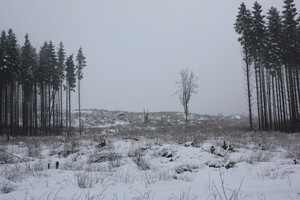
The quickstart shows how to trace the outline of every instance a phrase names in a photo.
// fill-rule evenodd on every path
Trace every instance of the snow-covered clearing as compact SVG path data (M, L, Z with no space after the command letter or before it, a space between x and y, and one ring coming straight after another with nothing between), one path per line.
M82 136L75 135L68 139L62 136L50 137L18 138L7 143L3 140L0 144L0 199L12 200L17 199L40 200L45 199L49 200L58 199L66 200L81 199L105 199L109 200L152 199L162 200L223 199L246 199L269 200L300 199L300 187L299 142L300 134L266 133L223 131L211 132L207 129L199 131L195 127L185 132L177 127L171 131L166 126L163 133L157 123L139 124L132 119L131 126L127 123L117 131L108 133L100 129L95 130ZM213 122L205 121L202 116L197 125L210 127ZM224 127L223 121L219 119L214 119L218 125ZM231 120L241 120L235 118L227 117ZM56 168L56 162L60 162ZM130 130L135 134L130 134Z

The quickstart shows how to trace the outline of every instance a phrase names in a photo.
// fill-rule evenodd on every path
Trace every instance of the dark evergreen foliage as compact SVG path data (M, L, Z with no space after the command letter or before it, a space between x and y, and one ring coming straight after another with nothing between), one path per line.
M81 136L82 131L81 114L81 87L80 85L82 77L83 79L83 75L82 71L83 69L86 65L86 59L83 53L81 46L76 57L77 64L76 66L77 70L76 72L78 83L78 97L79 115L79 132Z
M75 65L73 59L73 54L66 58L66 121L67 133L69 137L71 134L71 92L74 91L76 80Z
M24 136L37 135L63 134L64 130L63 121L63 101L62 92L65 86L63 85L65 78L69 91L69 96L76 86L76 81L75 66L71 55L65 64L65 54L63 44L59 43L59 48L56 54L55 47L52 42L45 42L37 54L36 50L31 44L28 34L25 35L25 41L22 47L19 46L14 32L10 29L8 32L2 31L0 39L0 135L6 136L8 141L11 136L16 137L20 135ZM71 98L66 103L69 107L69 111L71 107ZM71 127L71 120L68 121L67 132ZM70 111L67 118L71 118ZM82 65L85 66L85 60ZM65 70L67 75L65 77Z
M248 16L244 4L241 5L236 21L235 28L236 32L240 35L239 41L240 41L245 55L249 54L250 58L247 63L255 72L255 81L256 99L258 122L258 126L260 130L278 130L288 132L294 132L299 131L300 127L299 117L300 95L300 82L299 78L300 56L300 32L299 21L295 20L298 14L293 0L284 0L282 16L276 8L271 7L266 15L267 22L265 22L261 6L256 2L254 3L253 10L251 14L251 20L246 21L244 16ZM248 41L245 35L249 36Z
M238 13L235 25L235 31L241 36L237 39L241 44L242 45L244 58L243 59L245 63L245 71L246 77L248 104L249 118L249 122L250 130L254 129L253 128L252 107L252 97L251 80L250 75L251 77L251 71L250 64L251 66L250 48L249 50L251 39L250 41L251 25L251 15L250 10L247 9L244 3L242 3L239 9L239 13Z
M63 114L63 84L65 76L65 52L64 47L62 42L60 42L59 47L57 54L57 62L59 81L59 86L60 84L59 93L59 116L58 121L60 130L62 133L63 127L63 117L62 112Z

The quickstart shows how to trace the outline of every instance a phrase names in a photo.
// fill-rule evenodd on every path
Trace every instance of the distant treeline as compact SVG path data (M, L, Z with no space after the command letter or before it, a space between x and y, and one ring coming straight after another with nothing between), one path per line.
M260 4L255 2L252 10L247 9L244 3L241 4L239 10L236 20L235 27L236 32L240 35L239 40L242 46L247 82L248 101L250 121L250 128L252 129L252 117L253 93L255 93L259 130L277 130L287 132L295 132L300 130L300 117L299 113L300 105L300 81L299 76L300 68L300 31L299 16L293 0L285 0L282 13L279 12L276 8L272 7L267 11L267 16L262 15L262 8Z
M85 58L82 53L82 49L80 48L76 57L77 64L75 66L73 55L66 57L64 47L61 41L57 53L52 42L44 42L43 46L38 51L31 45L28 34L25 35L25 41L22 46L18 45L17 39L13 31L9 28L8 32L2 31L0 42L0 135L8 139L12 136L51 135L63 134L64 130L67 134L71 134L71 93L76 86L76 79L80 82L82 75L82 69L85 65Z

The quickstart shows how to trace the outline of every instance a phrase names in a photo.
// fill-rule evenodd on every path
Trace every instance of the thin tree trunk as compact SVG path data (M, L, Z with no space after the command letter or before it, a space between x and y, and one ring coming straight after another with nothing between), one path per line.
M10 137L11 136L9 135L13 135L14 129L14 80L11 80L10 95L10 134L8 133L7 136L7 141L9 141Z
M267 80L267 96L268 100L267 101L268 105L269 123L269 130L272 130L273 128L272 113L272 101L271 86L270 76L269 71L265 72L268 74L266 74L267 78L266 76Z
M246 51L245 56L246 70L247 86L248 105L249 117L249 121L250 131L254 130L253 129L252 114L252 108L251 95L252 95L251 91L250 74L250 70L248 54Z
M41 87L41 97L40 95L41 101L40 99L41 103L40 101L41 105L41 132L43 136L45 133L45 121L46 121L45 117L46 119L45 114L45 104L44 106L45 102L44 100L45 98L44 85L42 82Z
M9 84L7 82L5 90L5 106L4 104L5 113L4 118L5 128L8 129L9 119L8 109L9 107L9 99L8 101L9 97L9 93L8 92L9 88ZM7 134L8 134L8 132L10 131L6 130Z
M285 74L281 73L279 78L280 80L281 95L282 107L282 111L281 111L283 115L283 130L285 130L286 132L287 126L287 115L286 104L285 100L286 102L285 95L285 85L283 81L284 81L284 75Z
M72 134L72 127L71 122L72 124L71 115L71 90L69 87L69 100L68 98L69 102L69 123L70 137Z
M68 92L69 88L68 83L66 83L67 87L66 85L66 117L65 115L66 121L66 128L67 136L71 136L69 134L69 125L68 127L69 123L68 121L69 119L68 102L69 102L68 99L69 90Z
M278 100L276 92L276 84L275 75L272 75L272 94L273 110L273 128L275 129L279 129L278 125L277 110L276 108L278 107L278 103L277 99Z
M37 135L38 127L38 115L37 102L38 104L37 100L38 96L37 89L37 85L35 82L34 87L34 103L33 107L34 113L34 134Z
M259 126L259 130L262 128L261 117L262 119L261 114L260 99L259 80L258 81L259 77L259 71L257 67L255 65L255 75L256 91L257 104L258 118Z
M0 80L0 136L3 136L3 110L2 112L3 108L3 100L2 102L3 98L3 78L1 75Z
M52 110L51 108L52 112L51 110L52 114L52 132L54 132L54 134L58 134L56 132L56 126L55 119L56 121L55 116L56 118L55 114L54 109L55 111L54 107L55 109L55 97L56 99L55 95L55 91L53 88L52 93Z
M51 121L52 114L51 111L51 87L49 83L48 90L48 125L49 133L50 135L52 130Z
M60 94L60 132L62 135L63 129L63 86L61 83Z
M81 130L82 132L81 127L81 105L80 96L81 98L80 93L80 88L81 90L80 85L80 80L78 80L78 98L79 112L79 131L80 135L82 134Z
M263 111L264 115L263 113L264 123L264 130L269 130L268 117L268 108L267 101L266 88L265 83L266 85L265 76L265 72L264 67L261 67L262 71L261 72L261 79L262 83L261 84L262 90L261 88L262 93L262 97Z

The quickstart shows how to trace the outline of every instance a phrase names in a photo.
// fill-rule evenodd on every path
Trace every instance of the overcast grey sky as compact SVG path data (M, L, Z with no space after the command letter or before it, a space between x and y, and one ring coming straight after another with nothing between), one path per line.
M223 114L247 113L246 95L244 88L244 77L242 69L241 50L233 26L241 0L218 0L214 1L206 0L53 0L0 0L0 30L7 30L11 27L16 34L20 45L24 44L24 37L27 32L32 43L38 50L45 40L52 40L57 48L60 41L64 43L67 54L76 53L81 45L87 60L87 66L84 70L84 78L82 84L82 103L84 108L94 108L116 110L141 111L145 108L151 111L182 111L182 107L177 96L172 96L177 89L175 83L179 78L180 69L188 67L199 77L199 84L198 93L192 97L190 111L194 113L207 114L225 113ZM282 9L283 0L260 0L265 12L272 6ZM244 1L249 8L253 6L254 0ZM77 105L74 100L73 109ZM300 2L296 0L297 8Z

